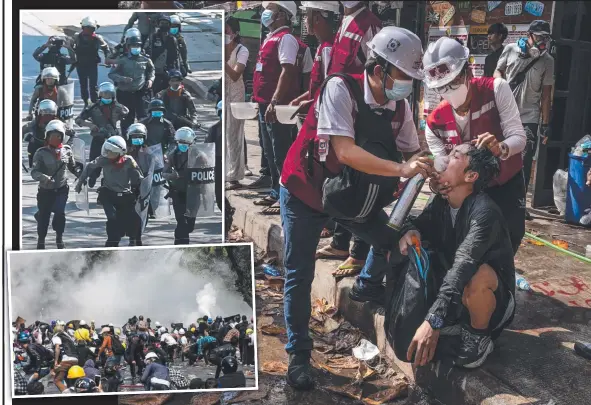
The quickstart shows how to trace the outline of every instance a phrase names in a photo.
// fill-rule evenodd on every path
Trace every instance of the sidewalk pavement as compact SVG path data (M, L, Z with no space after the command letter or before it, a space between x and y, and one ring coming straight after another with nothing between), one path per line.
M546 246L539 246L526 237L516 257L516 267L534 289L531 293L520 291L516 293L517 309L514 321L495 343L495 350L480 369L469 371L446 367L439 362L413 371L410 365L397 359L386 340L383 328L384 310L369 304L363 305L350 301L346 296L355 279L349 278L336 282L331 273L339 263L335 261L317 260L316 274L312 289L312 299L323 298L340 309L345 318L364 332L392 362L432 396L447 404L588 404L591 397L591 363L575 354L573 348L575 340L591 341L591 265ZM236 210L233 223L238 227L262 249L282 257L283 247L280 217L260 214L261 209L251 203L262 194L256 191L243 189L226 192L230 202ZM556 221L537 217L534 212L535 219L526 223L527 231L547 240L563 239L570 243L568 248L579 253L591 239L591 232ZM257 175L260 168L261 149L258 142L258 122L245 121L249 168ZM413 213L419 213L431 193L425 186L413 209ZM241 182L248 184L257 178L248 176ZM329 243L330 239L322 239L320 246Z

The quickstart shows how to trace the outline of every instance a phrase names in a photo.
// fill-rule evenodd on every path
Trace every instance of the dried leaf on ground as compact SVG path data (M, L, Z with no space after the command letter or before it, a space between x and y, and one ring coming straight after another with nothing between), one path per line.
M368 405L378 405L390 402L398 398L404 397L408 395L408 391L409 385L408 381L402 379L398 379L393 381L390 385L384 387L385 389L379 391L367 396L367 397L362 399L363 402Z
M272 325L274 320L273 319L272 317L260 316L256 318L256 320L258 328L260 329L265 326Z
M355 379L356 382L360 382L368 378L376 373L376 371L368 367L365 363L366 362L359 362L358 370Z
M269 392L269 386L259 384L259 389L255 391L242 391L234 398L225 402L226 404L230 404L239 403L250 401L260 401L266 398Z
M286 329L283 327L271 324L272 325L267 325L260 328L261 332L264 334L274 336L278 335L282 335L286 333Z
M166 403L172 396L172 394L157 394L153 395L150 394L146 395L119 396L119 405L161 405Z
M327 334L332 332L337 329L341 325L337 321L331 318L328 318L323 321L319 321L312 317L310 328L315 332L319 334Z
M569 243L568 242L563 240L556 239L552 241L552 244L559 247L563 249L568 249L569 245Z
M260 296L264 299L274 301L279 299L283 300L283 294L269 289L269 286L265 286L266 289L262 290ZM271 302L274 303L276 302Z
M244 239L244 234L242 230L243 229L237 229L235 230L231 230L228 234L228 240L233 241L239 241Z
M324 315L330 317L334 316L337 313L338 309L332 305L329 305L326 299L322 298L323 299L316 299L312 306L312 316L320 318Z
M526 243L537 246L544 246L544 243L538 241L533 239L525 239Z
M362 387L356 384L348 384L350 385L338 386L329 386L325 388L328 391L340 395L357 400L361 400L362 392Z
M352 356L344 356L346 357L336 358L337 359L331 358L327 359L327 363L330 367L340 369L357 369L359 365L359 361Z
M261 371L269 373L275 373L282 374L286 373L288 368L287 364L284 363L279 361L266 361L268 362L263 362L263 364L261 368Z
M190 405L218 405L221 403L222 393L206 393L204 394L198 394L192 397L191 400Z

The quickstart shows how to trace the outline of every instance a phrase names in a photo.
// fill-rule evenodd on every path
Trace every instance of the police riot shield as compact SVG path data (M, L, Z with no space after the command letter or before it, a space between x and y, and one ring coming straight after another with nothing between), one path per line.
M138 200L136 201L135 210L141 220L141 232L143 232L146 226L147 222L148 210L154 177L155 166L156 164L156 159L150 159L150 165L148 170L144 174L144 178L140 183ZM145 157L141 155L151 155L150 151L139 150L138 163Z
M73 128L74 108L74 81L69 78L67 84L61 85L58 86L57 102L58 110L58 118L64 122L69 128Z
M149 199L149 200L153 213L156 218L164 218L172 215L168 201L164 197L166 193L166 189L164 187L165 181L162 176L162 174L164 167L164 158L161 144L149 146L147 151L154 156L155 164L152 179L153 177L152 188Z
M74 138L72 141L72 145L71 147L75 162L81 163L85 166L87 162L86 144L82 139L78 138ZM90 215L89 208L89 203L88 186L83 184L81 192L76 194L76 205L79 210L86 211L88 215Z
M213 216L216 204L215 187L215 143L200 143L191 145L188 152L187 170L188 174L187 201L187 207L185 215L192 218L207 217Z

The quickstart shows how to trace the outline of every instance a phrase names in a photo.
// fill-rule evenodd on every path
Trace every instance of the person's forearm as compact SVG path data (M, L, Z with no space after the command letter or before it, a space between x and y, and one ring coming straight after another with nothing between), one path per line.
M283 67L280 75L275 93L273 95L272 100L276 100L278 104L285 104L289 100L283 100L290 86L290 81L294 77L289 72L293 70L295 73L295 69L294 67L290 69ZM289 77L292 76L292 78Z
M225 71L231 79L234 82L238 81L241 77L242 75L243 74L235 70L235 68L231 66L228 62L226 62L225 69Z
M309 90L307 91L293 100L293 102L295 105L299 105L299 103L305 100L308 100L310 96L310 92Z
M395 162L379 158L366 151L357 145L353 144L337 153L337 157L340 163L351 167L356 170L372 175L376 175L394 177L402 177L401 165Z
M551 88L549 89L544 89L542 92L541 108L542 124L547 125L548 125L550 120L551 104Z

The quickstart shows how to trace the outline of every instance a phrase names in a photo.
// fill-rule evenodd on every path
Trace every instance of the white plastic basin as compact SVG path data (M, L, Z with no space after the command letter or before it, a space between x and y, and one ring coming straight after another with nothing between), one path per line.
M257 118L258 112L258 103L250 102L236 102L230 104L231 108L232 115L237 119L244 120L249 120Z
M280 123L285 124L297 124L297 117L298 116L291 118L298 109L298 106L292 106L278 105L275 107L277 119Z

